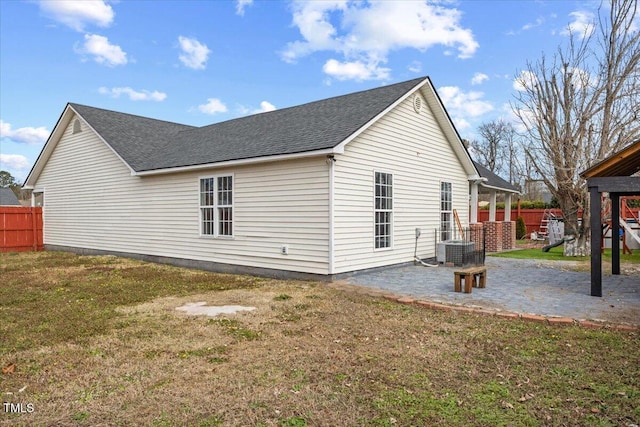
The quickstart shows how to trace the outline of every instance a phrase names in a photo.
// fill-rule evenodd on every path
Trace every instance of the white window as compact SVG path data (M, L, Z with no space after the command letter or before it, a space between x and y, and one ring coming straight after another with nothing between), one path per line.
M452 237L453 224L452 223L452 184L449 182L441 182L440 187L440 219L441 241L450 240Z
M200 179L200 212L201 234L205 236L233 236L233 175L203 178Z
M387 173L375 172L375 196L374 219L375 224L374 241L374 246L376 249L385 248L390 248L392 243L393 205L393 175Z

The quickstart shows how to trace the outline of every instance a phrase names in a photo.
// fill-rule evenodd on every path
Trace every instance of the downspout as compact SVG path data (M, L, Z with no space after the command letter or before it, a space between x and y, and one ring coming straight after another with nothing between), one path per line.
M328 223L328 273L330 276L334 274L334 224L335 220L334 215L334 196L335 174L335 164L336 160L333 154L327 156L327 162L329 166L329 180Z

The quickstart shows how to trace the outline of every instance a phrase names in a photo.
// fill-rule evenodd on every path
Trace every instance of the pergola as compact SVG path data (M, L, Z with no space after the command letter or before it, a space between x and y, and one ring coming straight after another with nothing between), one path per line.
M602 257L601 252L602 242L601 193L608 192L611 200L611 228L612 236L618 236L620 231L620 196L640 195L640 176L635 176L640 170L640 139L633 144L603 160L580 174L586 180L590 195L591 233L591 296L602 296ZM620 239L612 238L611 250L612 254L612 274L620 275Z

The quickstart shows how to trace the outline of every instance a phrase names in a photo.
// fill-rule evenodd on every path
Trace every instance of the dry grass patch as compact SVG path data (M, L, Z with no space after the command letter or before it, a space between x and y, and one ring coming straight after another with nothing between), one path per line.
M36 311L24 308L25 321L2 327L10 332L0 351L0 365L16 364L15 373L0 375L0 391L5 401L33 403L34 413L16 414L0 413L0 425L117 425L272 426L515 425L632 425L640 422L640 338L635 334L570 327L559 328L530 323L420 309L361 294L336 290L321 283L269 280L204 273L113 258L79 257L47 253L2 258L2 283L10 283L3 295L30 287L44 312L60 302L55 293L61 282L75 298L79 294L102 301L83 312L87 319L97 318L101 326L82 329L77 323L56 326L76 330L41 339ZM204 301L209 305L255 306L257 310L213 317L187 315L174 309L186 303ZM16 297L0 311L0 321L4 326L30 300ZM38 267L41 258L54 279L12 268L14 263ZM107 268L109 276L93 282L90 276ZM112 297L99 289L92 293L91 287L111 288Z

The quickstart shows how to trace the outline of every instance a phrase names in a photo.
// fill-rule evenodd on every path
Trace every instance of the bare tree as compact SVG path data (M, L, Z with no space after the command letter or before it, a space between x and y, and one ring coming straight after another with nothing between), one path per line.
M565 234L567 239L574 238L572 244L565 244L565 256L584 256L589 254L589 200L585 182L579 177L579 173L604 157L636 140L640 135L640 123L636 112L640 99L640 32L634 26L638 3L634 0L613 0L599 8L598 20L582 34L570 33L568 45L560 47L550 59L544 56L539 60L528 64L516 80L519 90L512 108L525 128L528 141L525 151L529 160L559 203L565 218ZM583 213L582 223L577 220L580 208Z
M493 121L482 123L477 130L481 138L480 142L476 140L470 142L474 155L478 162L496 174L506 178L508 176L509 182L517 186L521 186L523 176L522 172L523 168L520 159L521 155L516 130L512 124L501 119L498 119Z
M504 135L507 124L500 119L489 122L482 123L477 130L481 138L480 142L475 140L471 143L473 150L476 155L478 162L494 173L499 174L501 171L505 162L502 149L504 144Z

